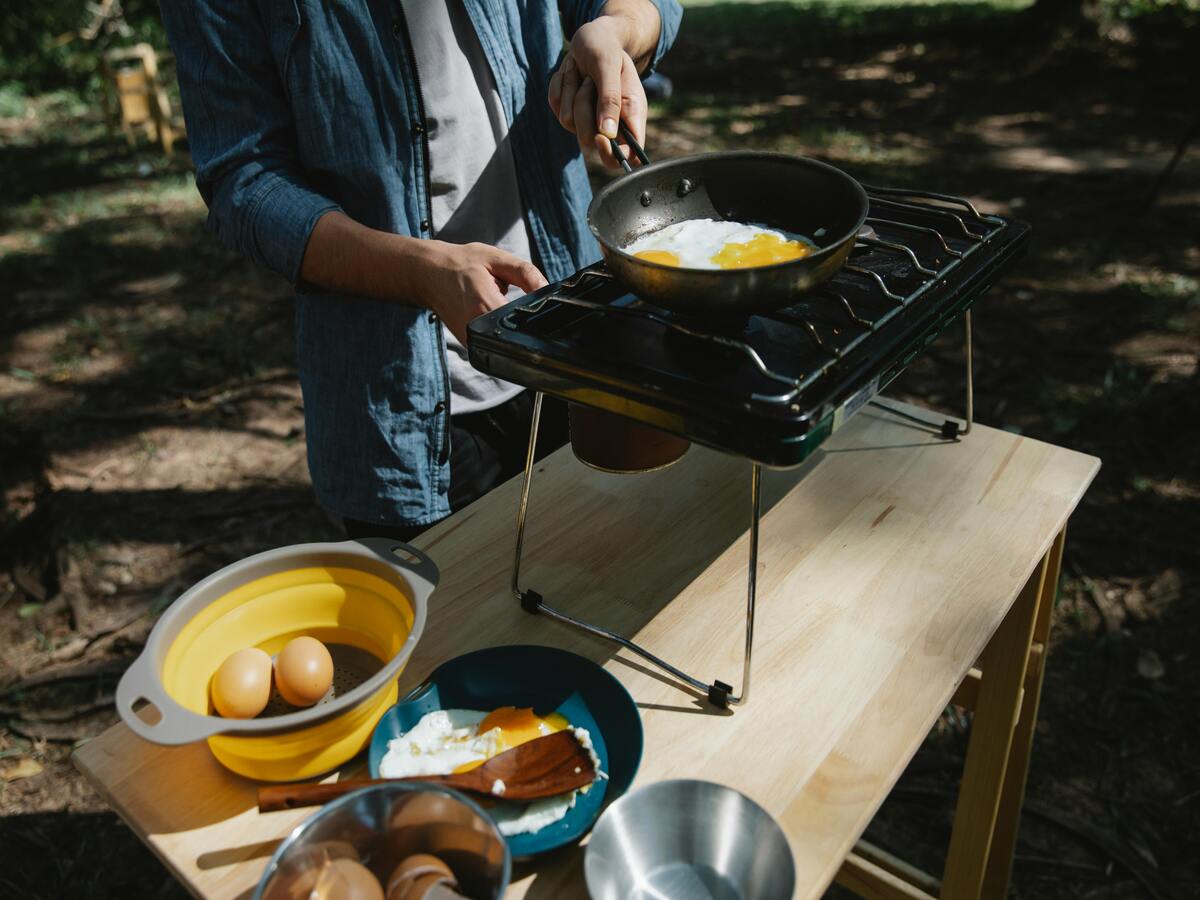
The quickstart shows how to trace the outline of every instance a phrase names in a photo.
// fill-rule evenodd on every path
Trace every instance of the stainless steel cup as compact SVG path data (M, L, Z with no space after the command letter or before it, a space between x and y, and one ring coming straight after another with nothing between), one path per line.
M736 790L714 783L696 780L675 780L655 783L627 795L614 802L599 819L586 850L585 863L586 887L594 900L791 900L795 887L794 865L787 840L777 823L763 808Z
M431 785L391 784L367 787L331 802L296 828L274 852L252 900L279 900L306 897L323 869L336 859L349 858L366 866L384 886L398 863L415 853L438 855L453 871L464 895L481 900L500 900L508 884L511 870L511 857L504 837L477 804L455 791Z

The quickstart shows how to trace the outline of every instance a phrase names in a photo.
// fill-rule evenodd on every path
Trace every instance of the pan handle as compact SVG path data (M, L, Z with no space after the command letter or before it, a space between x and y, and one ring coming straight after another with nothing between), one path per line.
M622 119L619 123L620 134L627 142L642 165L647 165L651 163L643 148L635 138ZM610 138L610 145L613 153L626 174L632 173L632 168L615 138Z

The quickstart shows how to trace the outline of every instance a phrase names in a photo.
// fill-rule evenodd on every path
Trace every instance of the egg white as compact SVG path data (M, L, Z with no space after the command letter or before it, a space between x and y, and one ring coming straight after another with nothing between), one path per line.
M421 775L447 774L468 763L484 761L497 752L499 745L499 731L494 729L482 735L477 734L477 726L488 714L480 710L434 710L427 714L411 729L402 736L389 741L388 750L380 762L381 778L398 778Z
M389 741L388 749L380 762L380 776L384 778L401 778L417 775L448 774L464 764L484 761L500 751L500 730L496 728L478 735L478 726L489 713L472 710L449 709L429 712L408 732ZM562 819L574 805L578 791L571 792L527 803L499 802L488 811L502 835L508 836L535 832ZM575 735L592 756L599 777L606 777L599 769L599 762L592 748L589 731L574 727ZM503 782L497 781L493 786L493 793L500 797L504 791Z
M641 236L621 249L631 254L649 250L665 251L677 255L681 267L701 269L720 269L712 259L727 243L746 243L759 234L772 234L786 241L798 241L810 246L815 246L812 241L801 235L761 225L703 218L681 221Z

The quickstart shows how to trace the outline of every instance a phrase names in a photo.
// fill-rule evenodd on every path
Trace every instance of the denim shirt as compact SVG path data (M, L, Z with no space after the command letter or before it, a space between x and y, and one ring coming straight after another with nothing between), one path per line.
M449 388L441 326L427 309L308 290L300 282L300 265L313 226L324 213L338 208L363 225L403 235L431 238L427 157L419 81L400 4L391 0L163 0L162 10L177 69L198 187L209 209L208 225L222 241L297 284L296 331L298 366L304 400L309 466L317 499L328 510L355 520L413 525L431 524L449 513ZM535 263L554 281L599 258L585 223L591 190L576 139L558 124L546 101L547 84L562 51L563 37L600 14L605 0L463 0L493 74L505 110ZM655 0L662 28L652 66L673 42L682 13L676 0Z

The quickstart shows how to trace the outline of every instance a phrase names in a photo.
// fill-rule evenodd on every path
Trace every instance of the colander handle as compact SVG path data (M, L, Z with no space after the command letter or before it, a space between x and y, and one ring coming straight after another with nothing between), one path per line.
M118 683L115 701L120 718L137 736L154 743L168 745L183 745L208 738L222 729L221 720L199 715L181 706L166 694L149 653L143 652L127 669ZM160 719L152 725L140 717L134 708L142 701L147 701L159 711Z
M406 571L426 583L422 585L427 591L426 597L436 586L440 577L439 571L435 563L425 553L410 545L398 540L378 537L355 538L355 542L367 548L390 564ZM398 550L404 555L396 555Z

